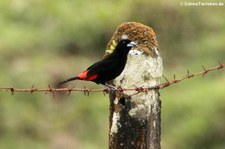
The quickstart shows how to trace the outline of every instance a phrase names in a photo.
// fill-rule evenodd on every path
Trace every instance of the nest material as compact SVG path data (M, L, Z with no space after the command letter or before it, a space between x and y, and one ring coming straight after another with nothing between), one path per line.
M145 54L150 56L155 57L159 55L157 38L155 33L152 28L147 26L140 23L132 22L124 22L117 27L117 29L113 35L107 46L106 51L106 55L112 53L115 48L117 44L122 38L127 37L129 40L137 42L138 45L136 49L139 50L144 51Z

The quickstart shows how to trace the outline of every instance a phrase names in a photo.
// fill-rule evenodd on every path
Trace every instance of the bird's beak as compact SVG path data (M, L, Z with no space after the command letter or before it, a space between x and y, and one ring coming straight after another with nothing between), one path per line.
M128 45L127 43L127 47L133 47L137 46L137 43L136 43L132 41L132 43L131 41Z

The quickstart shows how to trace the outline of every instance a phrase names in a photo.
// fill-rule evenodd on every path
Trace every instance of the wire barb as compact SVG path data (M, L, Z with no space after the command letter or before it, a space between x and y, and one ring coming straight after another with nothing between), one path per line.
M203 72L202 77L204 77L208 72L208 71L203 65L202 67L204 71L204 74Z
M170 82L163 74L163 78L168 82L166 83L170 83Z
M223 64L219 61L218 60L219 65L218 70L223 68L224 66L224 64Z
M48 85L49 91L50 92L52 93L53 98L55 98L55 94L53 88L52 89L50 85Z
M14 88L12 87L11 89L10 87L11 95L14 95Z

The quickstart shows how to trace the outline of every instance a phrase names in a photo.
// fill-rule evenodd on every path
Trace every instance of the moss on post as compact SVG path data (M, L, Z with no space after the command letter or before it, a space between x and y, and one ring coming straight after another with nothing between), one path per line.
M130 149L134 148L145 149L160 149L160 121L161 103L159 97L159 92L156 90L149 90L151 91L137 93L137 91L127 91L123 93L117 92L110 92L110 115L109 138L109 148L112 149L128 148ZM126 37L131 40L137 42L138 46L130 51L128 58L127 63L121 75L114 80L113 83L116 87L126 88L141 87L145 87L157 85L160 83L160 79L162 75L163 66L162 65L162 60L159 54L157 39L153 29L149 27L139 23L133 22L125 22L120 25L117 29L110 41L107 47L106 51L106 55L112 52L114 48L118 42L122 37Z

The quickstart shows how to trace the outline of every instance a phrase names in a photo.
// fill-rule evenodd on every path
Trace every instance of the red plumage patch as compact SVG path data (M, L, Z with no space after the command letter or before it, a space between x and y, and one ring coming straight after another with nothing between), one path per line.
M85 80L85 79L87 76L88 70L85 71L78 75L76 76L83 80Z
M91 81L97 78L98 75L96 74L93 75L85 79L86 80Z
M91 81L97 78L97 76L99 75L95 74L87 78L87 76L88 70L85 71L77 76L78 77L83 80Z

